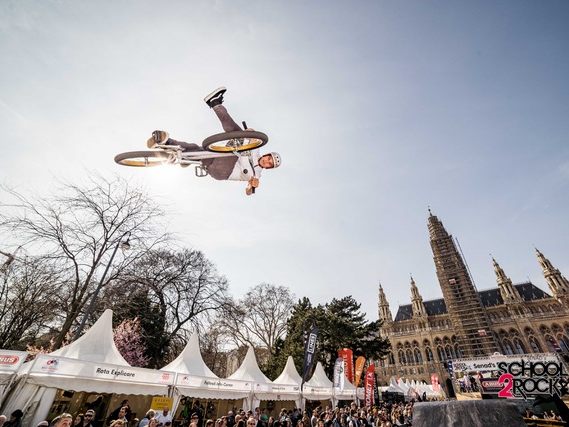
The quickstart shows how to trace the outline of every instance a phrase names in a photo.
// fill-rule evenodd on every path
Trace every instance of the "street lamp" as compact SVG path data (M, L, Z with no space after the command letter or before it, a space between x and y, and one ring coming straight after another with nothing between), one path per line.
M74 341L80 337L85 325L87 319L93 312L96 300L101 289L103 287L104 281L112 263L119 247L125 251L130 249L130 237L131 233L130 231L123 234L117 243L114 249L110 259L96 288L94 292L88 307L76 332L74 337Z

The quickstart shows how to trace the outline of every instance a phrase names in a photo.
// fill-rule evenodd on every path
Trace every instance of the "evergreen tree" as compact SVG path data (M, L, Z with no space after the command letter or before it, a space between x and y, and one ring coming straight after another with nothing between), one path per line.
M361 305L350 296L339 299L333 299L330 303L313 307L309 299L305 297L299 300L293 309L287 324L287 334L282 347L274 359L271 369L277 375L281 372L286 363L287 356L291 355L300 374L303 366L305 336L314 323L319 330L316 354L316 359L321 362L328 376L332 377L334 363L340 348L349 348L353 350L354 356L363 355L369 359L379 359L389 351L389 341L379 336L380 321L369 322L365 320L365 314L360 311Z

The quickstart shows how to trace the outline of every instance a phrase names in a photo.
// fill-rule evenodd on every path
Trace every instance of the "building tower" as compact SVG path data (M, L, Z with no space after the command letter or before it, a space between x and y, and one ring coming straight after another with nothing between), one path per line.
M383 322L383 326L387 326L393 322L392 316L387 299L381 284L379 286L379 305L378 303L379 319Z
M498 287L503 300L506 305L511 304L517 304L522 302L522 299L519 293L514 287L512 282L510 278L506 274L494 258L492 258L494 269L496 275Z
M567 307L569 304L569 281L561 274L559 270L555 268L547 258L536 248L536 254L543 271L544 276L549 286L554 297Z
M497 351L497 347L490 329L488 316L481 303L480 298L467 269L464 261L456 247L452 236L448 234L442 223L429 209L428 227L437 275L452 325L456 333L462 355L466 357L489 355Z
M427 315L425 307L423 303L422 296L421 296L414 280L411 275L411 292L412 312L414 317L426 317Z

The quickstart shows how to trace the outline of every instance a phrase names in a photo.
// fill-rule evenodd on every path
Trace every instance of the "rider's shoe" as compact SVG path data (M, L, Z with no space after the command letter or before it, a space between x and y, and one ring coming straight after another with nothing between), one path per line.
M161 144L165 144L169 138L169 136L168 132L159 130L157 130L153 132L151 137L147 140L147 147L151 149L156 147L156 145Z
M228 90L224 87L219 87L211 93L204 98L204 100L209 107L212 108L223 103L223 97L224 93Z

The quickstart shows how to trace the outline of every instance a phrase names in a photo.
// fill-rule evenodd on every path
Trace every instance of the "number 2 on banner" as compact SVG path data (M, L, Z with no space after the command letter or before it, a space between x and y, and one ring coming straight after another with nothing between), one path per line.
M498 396L499 397L508 398L512 398L514 397L511 390L512 390L513 384L513 375L508 373L501 375L498 380L499 384L504 384L503 388L499 391Z

